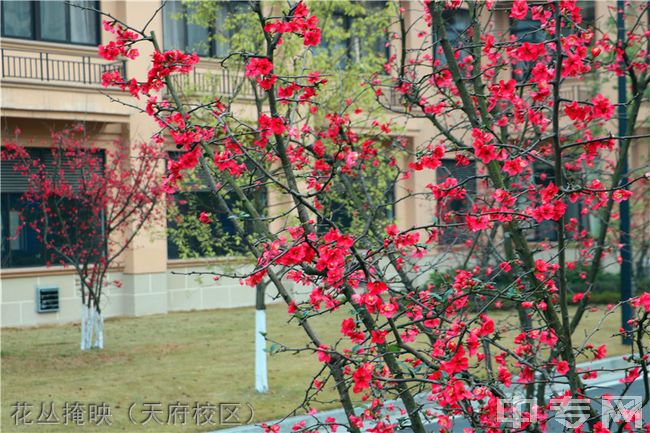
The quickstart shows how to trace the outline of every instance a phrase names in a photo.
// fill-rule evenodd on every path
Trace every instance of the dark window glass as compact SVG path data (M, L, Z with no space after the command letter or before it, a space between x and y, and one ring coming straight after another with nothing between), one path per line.
M5 0L1 1L2 9L2 36L48 41L89 45L97 45L99 41L99 14L95 11L83 8L98 9L99 5L97 1L75 1L53 0L33 1L17 0Z
M511 23L511 33L516 37L517 41L523 43L523 42L536 43L544 42L548 36L546 32L541 29L541 24L539 21L530 19L526 19L522 20L516 20Z
M389 37L389 33L386 32L387 29L377 29L376 31L381 33L381 37L377 38L372 44L366 44L363 37L357 37L361 44L361 52L363 56L365 52L371 51L375 53L379 56L388 59L390 56ZM386 1L370 1L368 7L378 13L386 11L387 3Z
M21 193L4 193L0 194L2 250L2 268L9 268L35 266L42 266L46 264L46 253L43 244L38 240L37 233L29 224L20 230L18 229L24 223L20 215L25 215L27 222L34 221L39 216L38 207L34 203L23 201Z
M175 193L173 199L178 210L178 221L168 219L168 228L175 229L184 224L182 220L188 216L197 217L202 212L208 213L214 221L207 226L210 234L209 248L212 248L214 255L221 256L245 251L241 245L234 245L233 238L236 234L236 230L232 220L227 215L217 212L218 206L215 194L209 191L191 191ZM189 231L178 231L177 234L169 233L167 237L168 247L168 259L186 258L181 250L191 251L198 256L206 256L206 247L202 242L202 236L189 234L181 235L181 233L189 233ZM233 203L228 196L227 201ZM201 228L207 227L201 223Z
M51 251L47 251L39 237L46 233L46 225L39 204L26 200L23 196L29 187L28 177L14 170L12 161L2 161L0 189L0 213L2 268L11 268L35 266L43 266L53 259ZM83 236L84 248L79 249L94 253L101 244L101 229L80 228L79 232L58 230L56 221L52 221L49 227L48 234L56 245L72 244L77 246ZM51 202L50 207L60 210L58 215L65 220L92 221L94 217L88 208L77 201L59 200ZM42 161L54 170L51 149L28 148L31 158ZM68 173L69 184L76 185L78 173ZM103 221L96 221L96 224L101 225Z
M562 34L566 36L573 33L593 28L595 24L595 0L578 0L577 5L580 9L580 22L574 24L571 16L567 16L563 23Z
M550 220L546 220L535 224L534 229L528 234L528 240L533 241L557 241L557 222ZM534 168L534 183L539 186L540 189L547 187L550 183L554 182L554 171L552 167L536 165Z
M67 18L66 10L68 6L65 3L56 1L45 1L40 4L40 35L42 39L50 41L65 42L67 38Z
M89 9L82 8L98 8L97 1L71 1L70 14L70 41L74 43L94 45L99 42L98 37L99 31L98 29L99 21L97 13Z
M592 0L579 0L577 3L581 10L582 21L580 26L584 28L594 28L596 18L595 13L595 2Z
M323 216L335 224L343 232L349 234L360 235L365 229L368 218L373 218L376 225L387 224L395 219L395 197L394 181L388 175L376 174L371 171L365 171L363 180L356 181L353 177L347 187L340 183L331 184L331 193L320 199L326 212ZM327 221L319 217L317 228L319 234L324 234L332 228ZM365 195L370 195L377 208L372 214ZM351 195L357 198L351 200Z
M215 14L216 18L214 24L207 27L193 23L188 17L192 12L181 1L175 0L166 3L163 9L163 41L165 49L176 49L186 52L195 52L202 57L224 57L231 51L227 40L234 35L234 30L225 28L226 19L233 14L244 11L246 6L243 1L218 2L212 3L217 10ZM223 36L223 38L214 37L217 32Z
M186 32L186 26L184 18L182 14L184 9L179 1L168 1L163 8L163 41L165 49L173 49L184 50L185 48Z
M343 40L333 40L323 36L321 39L321 43L314 48L314 53L326 53L331 59L338 57L338 62L334 65L336 69L344 69L352 57L355 50L355 38ZM349 31L352 18L340 12L334 12L330 18L334 22L343 27L344 31ZM359 45L357 41L356 46L358 51Z
M195 24L190 23L187 27L187 51L196 52L200 56L206 57L210 55L210 47L209 38L210 34L209 29Z
M528 241L558 241L557 221L546 220L539 223L536 223L532 229L528 231ZM568 223L572 217L577 220L577 230L589 230L589 219L588 215L582 215L583 204L581 201L571 202L567 200L567 210L565 214L565 222ZM539 189L547 187L552 182L554 182L554 171L551 167L539 165L534 165L534 183L539 186Z
M11 1L5 0L1 2L3 36L34 39L33 2L27 1Z
M235 255L244 255L249 252L237 233L234 222L227 214L220 212L217 197L210 189L208 179L200 166L193 170L186 173L179 191L169 198L169 204L167 208L167 235L168 259L208 257ZM221 193L230 209L238 218L246 233L254 234L254 223L250 215L243 211L244 207L232 192L228 192L224 189ZM265 188L261 188L251 191L243 191L253 202L256 209L264 216L267 205L267 192ZM207 225L200 222L198 218L202 211L209 214L213 221ZM178 159L182 152L169 152L170 159Z
M445 31L447 39L457 55L458 60L464 59L471 52L467 49L459 50L462 46L467 46L468 42L467 30L469 29L471 23L469 11L465 9L456 9L452 10L444 10L442 15L445 25ZM441 66L447 63L446 59L442 50L442 46L437 42L434 46L434 54L435 58L440 60Z
M327 28L319 45L314 48L315 53L326 53L331 56L341 56L335 67L341 70L351 63L360 61L371 54L379 57L388 59L390 55L387 45L388 39L387 33L383 29L379 28L374 29L375 32L381 32L379 37L374 36L371 40L354 32L354 25L356 16L350 16L340 11L335 11L330 19L347 32L351 33L347 39L333 41L327 39ZM381 13L386 7L386 1L365 1L364 6L367 12L366 17L372 16Z
M219 57L226 57L230 52L230 45L228 41L235 33L234 29L226 29L226 23L228 14L244 10L245 5L239 2L232 2L226 5L221 4L220 7L222 10L216 16L214 25L214 29L219 29L219 31L223 36L223 38L215 38L212 42L212 46L211 48L214 56Z
M542 43L548 39L548 35L545 31L541 29L541 24L539 21L530 19L525 19L523 20L516 20L511 22L511 33L515 36L518 43L522 43L526 42L531 43ZM537 62L519 61L513 65L513 78L519 82L525 82L529 79L531 71L536 63Z
M442 224L445 224L450 226L443 231L440 237L440 242L445 245L461 243L470 238L470 236L464 224L466 214L471 210L471 204L468 198L458 199L438 201L437 210L437 215ZM436 169L436 183L442 183L448 178L452 177L457 179L459 186L461 183L467 191L467 196L472 196L476 191L477 184L476 179L476 166L473 162L466 166L458 166L455 160L443 160L441 166Z

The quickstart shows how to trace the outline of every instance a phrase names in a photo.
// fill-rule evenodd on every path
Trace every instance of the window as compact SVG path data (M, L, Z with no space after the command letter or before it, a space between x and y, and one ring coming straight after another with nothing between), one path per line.
M168 259L211 257L246 254L248 251L237 233L234 222L227 214L220 212L216 195L209 189L207 177L199 165L193 172L187 173L180 187L180 191L174 194L168 203L167 210L167 235ZM242 224L246 233L254 233L253 220L247 213L243 211L243 207L236 198L234 194L224 190L223 194L228 206L234 213L239 215L238 222ZM249 192L248 196L253 202L260 213L264 215L267 204L265 188L259 188ZM201 212L206 212L213 221L206 225L198 219ZM177 159L183 152L169 152L170 159Z
M232 220L227 215L217 212L218 206L215 194L210 191L188 191L175 193L173 198L175 209L168 213L168 234L167 238L168 250L168 259L199 257L223 256L231 253L241 253L245 251L241 244L235 244L236 230ZM198 217L201 212L207 212L214 221L207 225L199 221Z
M340 10L334 10L330 18L336 27L350 36L334 40L328 36L328 28L325 24L323 36L319 45L314 48L316 54L325 53L330 57L335 56L339 58L334 66L338 69L343 69L347 66L373 55L383 60L389 58L390 51L387 45L388 37L383 28L378 28L378 21L382 21L382 14L386 7L386 1L366 1L363 5L365 14L352 16ZM372 37L366 34L372 29Z
M442 201L438 201L437 210L437 216L441 223L451 225L443 231L440 237L440 243L444 245L450 245L464 242L465 240L469 239L469 234L464 226L465 216L471 209L471 202L466 198L462 199L455 199ZM436 169L436 182L439 184L443 182L448 178L452 177L457 179L459 186L461 183L467 191L467 196L470 196L476 192L477 185L476 178L476 164L473 162L466 166L458 166L455 160L442 160L442 165Z
M569 14L563 22L562 34L565 36L575 32L594 28L595 22L595 6L596 2L593 0L578 0L576 3L580 10L580 22L575 26L572 18Z
M459 50L460 48L468 45L468 40L467 31L471 25L469 11L465 9L457 9L451 10L445 9L442 14L445 26L445 30L446 36L450 44L457 54L457 59L462 60L471 53L468 49ZM434 57L439 60L441 65L446 64L446 59L442 50L442 46L438 43L434 43Z
M596 14L595 6L595 2L592 0L578 0L577 3L581 10L582 21L580 25L583 29L592 28L594 27L596 19L595 12Z
M534 242L549 241L553 242L558 240L557 222L552 220L546 220L535 224L528 232L527 239ZM579 230L588 230L589 224L588 216L582 214L583 205L580 201L572 202L566 200L567 208L565 215L565 222L568 223L571 218L575 218L578 223L576 228ZM539 186L539 189L544 188L555 180L554 169L546 165L534 164L534 183Z
M547 40L548 36L547 31L542 30L540 21L529 19L522 20L515 20L511 22L511 34L515 36L518 43L522 43L527 42L533 44L541 43ZM527 81L536 62L520 61L513 65L513 78L518 82L523 82Z
M22 200L22 193L12 193L2 192L0 195L2 246L2 268L9 268L33 266L42 266L46 264L46 252L44 247L37 237L37 233L33 228L28 226L18 232L18 229L22 223L21 216L24 213L30 215L35 214L37 206L35 203L26 202Z
M536 224L531 232L529 232L528 239L530 241L557 241L557 222L550 220L545 220ZM552 182L554 182L554 168L544 165L535 164L534 167L533 179L535 184L539 186L540 189L548 186Z
M363 173L363 180L351 177L347 186L340 182L331 183L329 193L319 198L325 211L324 217L330 220L342 231L348 234L359 235L363 234L369 219L372 219L374 227L380 227L394 221L395 217L395 180L390 173L385 172L367 167ZM331 228L327 221L320 218L317 222L317 230L319 234L326 234ZM372 209L369 205L368 195L372 200L377 209Z
M245 5L242 1L213 2L214 7L219 9L215 14L215 20L213 25L207 27L193 23L188 17L192 12L179 0L168 0L163 9L163 42L165 49L176 49L186 52L194 52L203 57L224 57L229 53L230 47L226 40L233 36L235 30L224 30L226 18L230 15L242 10ZM223 34L224 38L215 38L217 31Z
M0 224L2 261L1 268L13 268L35 266L44 266L50 261L51 255L38 237L45 232L46 226L40 204L26 200L23 196L29 187L28 177L14 170L12 161L1 161L0 196ZM90 251L96 250L102 240L97 238L102 230L82 229L78 233L67 230L64 238L57 224L54 220L49 227L49 235L55 244L61 245L69 243L79 245L80 236L84 237L84 243L88 247L80 249ZM93 218L90 212L76 201L64 200L59 200L51 205L59 209L62 217L75 215L75 220L88 221ZM28 148L31 158L42 161L49 167L55 168L50 149L36 148ZM69 173L69 182L74 185L74 173ZM96 224L103 224L100 220ZM91 232L97 236L90 236ZM54 236L60 236L59 240Z
M351 60L358 61L367 56L371 53L383 59L388 59L390 55L390 51L387 45L388 40L388 36L384 29L373 29L373 33L381 35L369 42L367 37L358 34L354 31L352 19L351 17L348 22L348 27L352 32L349 42L348 42ZM373 15L380 16L386 9L387 1L370 1L365 3L365 8L367 12L367 17L372 17Z
M2 26L2 36L27 39L85 45L96 45L100 42L99 31L99 14L86 8L98 9L100 4L96 1L86 1L74 0L70 1L58 0L27 1L23 0L5 0L1 2Z
M541 29L541 25L540 21L531 19L529 11L528 18L521 20L511 20L510 28L511 34L515 36L518 43L541 43L548 40L549 35L545 30ZM580 0L577 3L581 10L582 20L580 26L582 29L591 28L595 25L595 2L592 0ZM536 62L525 62L521 61L514 64L513 77L519 82L524 82L528 80L530 72ZM562 33L567 35L576 31L576 26L565 21L565 25L569 27L564 27Z

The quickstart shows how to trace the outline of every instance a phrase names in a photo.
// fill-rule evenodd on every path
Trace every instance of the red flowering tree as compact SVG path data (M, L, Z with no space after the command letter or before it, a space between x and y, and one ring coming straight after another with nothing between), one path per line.
M100 48L107 58L130 57L136 44L154 44L151 67L146 81L114 75L105 81L148 101L146 111L185 153L170 164L167 185L172 192L187 170L200 167L209 179L217 213L229 215L257 264L253 272L237 275L249 286L268 279L288 305L288 313L305 331L311 343L306 347L277 350L314 352L323 369L309 386L302 409L313 410L324 393L335 392L347 417L296 424L294 431L334 430L391 432L406 425L416 433L424 433L426 422L448 432L460 418L469 431L544 431L557 407L567 400L578 401L586 422L579 431L633 430L632 423L602 424L589 382L605 369L580 369L578 361L605 358L608 348L577 332L584 316L593 313L590 294L608 258L618 258L618 244L612 236L618 204L630 198L629 183L648 188L645 175L631 176L623 170L630 146L646 136L637 131L649 81L647 2L626 9L628 30L614 41L605 30L584 22L576 0L538 4L458 1L395 4L390 57L381 72L362 83L360 92L370 88L386 111L369 114L355 105L355 95L344 95L337 111L320 112L319 93L328 82L324 74L309 69L309 54L319 45L319 21L302 1L286 7L251 1L251 14L257 18L265 44L256 52L237 52L222 60L244 62L246 85L252 86L257 112L252 119L241 113L233 100L217 96L200 104L181 99L170 77L191 71L199 57L160 49L155 36L108 16L105 27L117 36L110 49ZM622 302L637 311L625 330L634 341L622 379L624 395L638 378L643 378L643 405L650 400L647 351L650 293ZM620 110L628 115L628 130L618 135L614 118L617 107L603 92L586 95L569 87L582 82L602 82L626 76L631 96ZM395 205L422 201L436 205L426 224L392 223ZM339 339L324 342L310 323L317 317L328 316L336 310L345 315ZM287 206L266 216L249 199L250 192L264 186L271 188L276 201ZM430 140L412 144L400 135L401 124L429 127ZM518 325L506 328L489 317L498 307L515 309ZM502 403L523 390L525 415L513 427L514 408ZM511 21L512 32L499 33L492 24L498 12ZM586 271L580 287L570 287L567 274L581 265ZM292 284L310 288L306 300L293 295ZM300 57L290 72L280 74L278 64ZM445 271L445 277L425 281L432 270ZM426 184L414 180L433 173L437 181ZM232 193L239 200L234 206L224 198ZM600 222L595 228L584 225L590 217ZM267 431L279 431L279 425L263 425Z
M91 143L84 137L83 126L52 132L52 144L46 153L33 153L16 139L3 142L2 159L13 163L13 168L28 178L28 188L21 198L24 204L19 230L34 230L37 238L45 247L48 266L60 265L73 267L78 279L81 297L81 349L104 348L102 310L105 290L110 284L119 286L119 280L108 281L110 271L119 264L124 252L145 225L157 216L158 202L164 195L162 188L162 159L164 155L160 143L131 145L124 142L117 142L105 149Z

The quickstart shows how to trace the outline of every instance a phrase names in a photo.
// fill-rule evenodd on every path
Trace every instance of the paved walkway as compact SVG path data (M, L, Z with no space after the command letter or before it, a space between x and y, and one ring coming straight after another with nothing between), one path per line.
M579 364L578 367L584 369L589 369L593 371L599 371L608 370L608 372L600 374L598 378L584 381L589 385L609 386L618 382L623 376L622 371L609 372L609 370L620 370L625 368L630 365L620 357L612 357L601 360ZM313 416L307 415L289 417L284 420L271 420L266 423L270 425L280 423L280 433L291 433L294 425L302 421L305 421L306 426L314 425L320 422L324 423L326 418L334 418L343 424L347 423L347 419L342 409L335 409L317 413ZM257 424L249 424L231 428L218 430L212 433L262 433L263 431ZM399 418L404 418L400 411L403 407L402 401L394 401L395 408L390 414L392 423L397 423ZM423 405L423 409L435 409L436 405L426 400L426 394L421 394L416 397L416 401ZM554 390L557 391L567 387L567 385L558 384L554 386ZM340 427L336 433L346 433L347 429ZM517 386L513 386L512 389L514 396L518 394ZM364 408L356 408L355 412L360 413Z

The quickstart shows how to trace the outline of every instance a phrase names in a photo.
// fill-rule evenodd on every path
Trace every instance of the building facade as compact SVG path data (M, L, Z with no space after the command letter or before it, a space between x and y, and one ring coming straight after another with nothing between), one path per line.
M133 0L125 1L102 0L98 1L76 1L80 9L62 1L2 1L2 63L1 130L5 137L18 129L22 131L20 140L34 147L48 146L49 131L82 121L91 140L108 146L115 140L145 141L157 130L151 119L125 105L114 102L115 98L125 98L124 94L101 87L101 74L107 70L123 69L127 76L146 77L148 53L144 52L136 62L108 62L97 56L97 45L108 41L110 35L103 31L100 16L92 9L99 9L135 27L149 26L163 41L166 48L183 48L207 36L210 31L178 18L183 6L178 2L168 1L165 10L150 22L161 2ZM234 267L252 267L252 263L238 257L225 257L217 259L179 259L168 245L165 225L149 226L125 254L121 265L114 269L109 280L121 280L121 285L108 289L104 311L106 316L134 316L196 309L225 308L254 305L255 289L241 284L238 280L223 278L215 281L208 277L196 278L187 272ZM0 325L6 327L78 321L80 305L74 271L60 267L48 267L36 241L25 234L12 237L18 222L20 187L12 187L10 167L3 165L0 185L2 214L2 266L0 280L2 285ZM189 77L198 88L206 81L201 77L202 70L210 70L211 88L218 96L232 92L233 77L208 57L223 55L228 48L215 40L197 51L204 58L196 72ZM429 223L436 211L431 202L407 200L396 205L395 216L400 226L407 227ZM412 143L424 142L432 133L425 119L406 122L404 134ZM591 19L605 16L609 2L585 2ZM420 173L408 181L415 190L436 181L435 174ZM58 307L49 311L38 311L47 293L57 293ZM449 20L450 34L463 25L463 10ZM505 11L496 16L495 27L508 31L509 22ZM643 161L647 152L647 145L633 149L632 161ZM568 90L577 94L585 90L583 83L577 83ZM407 19L418 22L418 12L410 12ZM512 28L511 32L528 32L527 28ZM244 93L241 104L247 104ZM140 103L132 98L131 105Z

